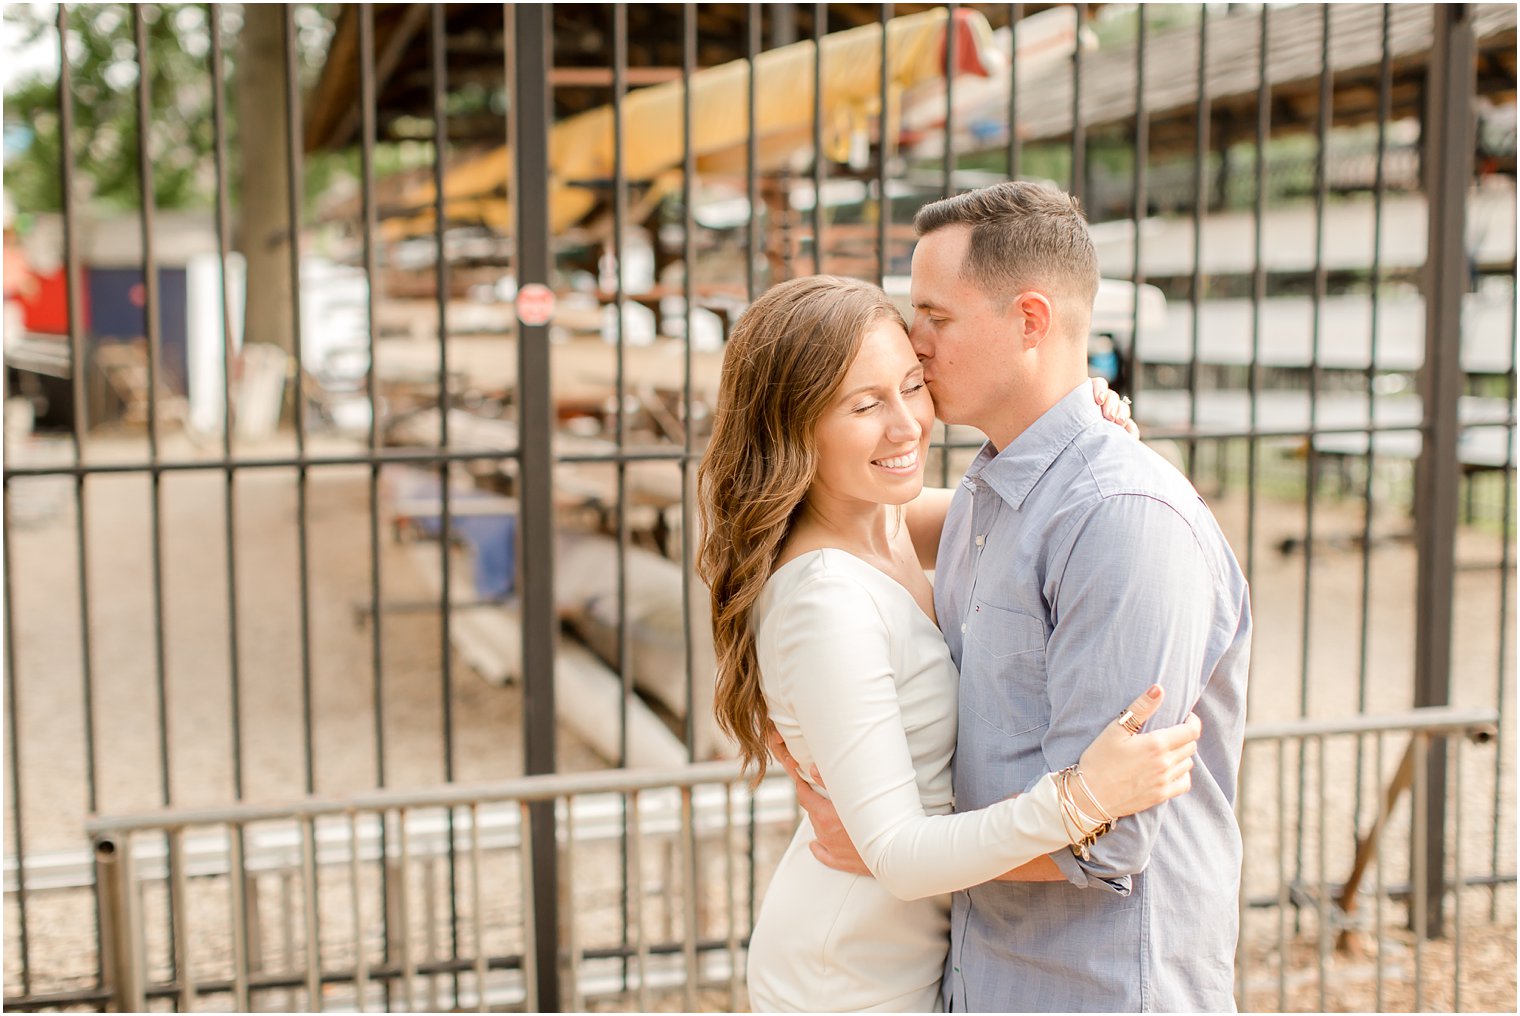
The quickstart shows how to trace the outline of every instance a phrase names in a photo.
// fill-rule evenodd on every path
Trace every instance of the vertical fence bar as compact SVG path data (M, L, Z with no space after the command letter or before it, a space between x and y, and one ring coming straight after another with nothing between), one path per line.
M883 286L888 269L888 233L892 218L892 206L887 190L887 159L895 139L889 140L888 134L891 129L889 111L889 28L893 15L893 4L880 4L879 16L881 27L879 65L878 101L880 110L876 167L877 231L876 285Z
M1425 356L1420 378L1423 409L1422 448L1416 467L1417 618L1414 705L1443 705L1450 702L1456 528L1458 523L1458 406L1463 384L1460 356L1461 306L1469 278L1464 236L1466 197L1472 174L1472 114L1475 79L1471 5L1450 5L1433 7L1434 28L1422 138L1422 169L1429 210L1425 277ZM1426 923L1416 927L1417 937L1441 934L1445 803L1445 740L1437 737L1430 746L1426 784L1430 797L1425 824L1414 827L1425 869L1420 878L1434 884Z
M1258 75L1254 146L1253 243L1251 285L1251 347L1247 381L1249 410L1249 425L1254 435L1247 440L1247 489L1246 556L1244 570L1248 585L1254 580L1259 521L1258 476L1260 461L1260 439L1254 434L1259 425L1262 372L1260 358L1262 334L1262 312L1266 299L1267 282L1264 255L1264 232L1266 212L1267 167L1267 147L1271 133L1270 30L1270 8L1263 4L1259 14ZM1252 686L1248 683L1248 701Z
M1248 896L1250 860L1249 852L1242 853L1237 909L1238 932L1234 958L1234 998L1236 1011L1248 1011L1247 950L1249 906ZM1234 807L1234 813L1241 841L1248 842L1247 813L1244 802L1248 799L1247 782L1250 770L1248 763L1253 753L1248 746L1243 746L1238 776Z
M226 551L230 725L230 750L234 798L241 801L244 791L240 656L238 636L238 619L236 529L236 470L233 462L231 378L237 368L233 347L233 323L227 276L229 266L231 234L224 87L225 76L220 4L209 4L211 46L211 80L216 190L215 210L223 350L221 389L222 405L222 448L224 471L224 535Z
M286 4L282 11L285 68L287 209L289 236L289 269L291 280L291 349L294 360L293 417L296 457L302 462L296 468L297 506L296 510L304 787L307 794L316 793L315 769L314 696L311 650L310 567L308 520L308 475L305 460L305 373L301 313L300 239L304 193L303 142L301 127L302 106L299 71L299 51L293 5ZM320 906L316 898L319 889L313 879L310 904L314 911ZM311 942L310 948L319 950L320 940Z
M173 926L179 931L174 940L174 968L178 976L179 987L178 1000L181 1011L188 1012L195 1008L196 990L191 969L191 951L187 901L188 891L188 878L185 867L184 832L183 827L176 827L168 831L168 880L171 887L170 898Z
M518 319L518 393L520 420L520 484L524 705L525 773L530 775L555 771L554 643L558 627L554 600L552 470L551 439L554 425L548 326L527 324ZM517 258L520 285L548 285L551 265L547 211L549 107L548 81L553 52L548 4L520 4L510 9L515 21L513 104L517 143L514 147L516 192ZM526 806L523 834L531 865L531 885L539 900L552 901L556 896L556 819L552 800ZM553 1012L561 1008L557 974L558 922L554 906L536 907L527 939L534 943L533 970L526 971L528 983L537 985L534 1005Z
M249 988L248 935L248 902L246 888L245 831L240 823L229 828L229 865L228 872L230 907L230 925L233 973L232 980L232 1000L234 1012L251 1012ZM360 941L356 924L356 942Z
M620 687L617 761L620 768L628 766L629 752L630 714L636 696L632 663L632 652L627 605L628 584L627 549L630 539L626 460L627 418L624 262L623 244L626 213L626 181L624 156L623 107L627 61L627 22L625 5L614 5L612 41L612 134L613 148L612 205L613 209L612 256L615 272L613 287L616 328L614 391L615 499L617 535L617 552L614 573L615 614L617 635L616 664ZM629 917L629 848L625 836L621 844L622 886L622 946L627 949ZM624 986L626 991L627 963L623 963Z
M138 77L136 93L138 133L137 143L140 209L139 221L144 279L144 310L147 345L147 378L149 411L147 429L150 464L158 465L158 435L156 401L158 368L161 356L160 289L155 244L155 203L153 161L150 138L152 125L148 59L148 41L142 5L132 6ZM160 796L163 804L172 803L163 613L161 479L158 470L150 469L150 546L155 678L158 730Z
M438 344L439 445L442 450L450 449L449 417L451 409L448 318L450 275L446 239L446 159L448 148L447 77L447 4L429 5L430 22L429 73L431 112L433 123L434 258ZM443 780L450 783L455 779L453 698L452 605L452 516L450 464L446 457L438 462L440 494L440 684ZM458 865L453 808L445 811L449 900L449 956L457 961L459 955ZM458 1000L460 979L456 969L450 979L455 1004ZM429 978L430 991L436 986L436 978ZM433 911L429 909L430 927Z
M540 845L535 832L537 808L527 802L519 802L520 838L520 868L522 880L523 916L523 940L524 1012L557 1012L557 1007L545 1005L545 995L559 995L553 961L549 961L546 980L541 947L546 944L551 947L551 957L558 944L552 939L545 942L542 936L540 915L543 910L553 910L552 906L538 907L541 881L537 874L540 863L537 857ZM520 31L519 38L537 38ZM550 816L555 802L551 800L548 804ZM519 29L528 27L519 21Z
M1277 1011L1282 1012L1287 1010L1287 913L1291 902L1287 874L1286 856L1287 810L1286 740L1279 739L1276 743L1277 777L1277 881L1278 891L1276 903L1277 917L1277 974L1278 988Z
M156 200L151 139L152 127L148 36L142 4L132 7L136 62L138 66L136 97L138 135L137 140L145 328L147 343L147 428L149 461L152 468L159 464L157 392L162 340L160 279L155 247ZM150 469L150 551L153 629L153 647L161 803L167 806L173 802L170 747L163 584L162 476L156 468ZM171 880L168 935L170 956L178 956L175 894Z
M1317 435L1320 382L1323 307L1327 291L1327 274L1324 256L1325 236L1325 211L1328 192L1329 156L1329 136L1333 118L1333 70L1330 58L1332 34L1331 5L1321 6L1320 72L1316 126L1314 216L1314 255L1311 297L1311 348L1308 375L1308 433L1305 446L1306 452L1305 558L1302 587L1301 691L1300 715L1308 716L1312 606L1312 590L1318 470L1314 440Z
M411 878L409 841L406 809L397 809L395 813L399 860L399 865L395 880L396 920L400 971L403 1005L407 1011L415 1011L415 963L411 940L410 885Z
M108 979L111 990L113 1007L119 1012L146 1012L144 993L142 943L132 850L132 835L126 832L117 839L101 839L94 844L98 894L103 897L101 928L111 962Z
M740 1012L739 983L742 969L739 956L739 915L736 888L737 884L735 830L733 811L733 783L724 783L724 823L723 840L725 859L725 906L727 921L726 949L730 968L728 1005L731 1012Z
M74 109L71 62L68 51L68 4L59 3L57 13L60 75L58 89L59 125L59 166L63 225L62 238L67 310L72 407L71 434L75 463L84 467L87 420L86 350L84 334L84 287L82 279L74 180ZM86 471L81 468L74 478L75 537L78 602L82 730L84 744L85 812L99 811L95 716L91 602L89 578ZM98 940L103 936L105 916L102 911L102 892L94 893L94 917ZM96 983L105 984L109 974L103 948L97 948ZM18 805L17 841L18 875L24 885L24 852ZM7 675L12 684L16 678L16 671L8 664ZM11 532L8 521L3 530L8 547ZM30 964L25 964L26 977L30 977ZM7 511L9 488L6 484Z
M758 100L756 73L756 60L761 49L762 4L747 4L746 43L748 78L747 94L746 189L749 216L746 235L746 268L745 273L747 302L752 304L759 293L754 272L758 240L758 166L757 112ZM755 860L757 817L754 799L752 797L749 812L748 871L747 901L751 922L754 916L757 893L756 865ZM641 970L641 992L643 987Z
M696 725L699 716L696 695L696 635L693 629L693 596L699 593L693 578L698 520L695 474L696 450L696 423L692 410L692 346L695 317L696 284L693 278L695 218L692 212L692 185L696 177L696 152L692 145L692 76L696 69L696 9L687 2L681 8L681 304L686 314L686 341L681 346L681 643L686 647L686 718L684 724L687 759L697 762ZM816 163L823 158L815 128L813 211L822 204L821 170ZM822 243L821 218L813 220L813 251L816 271L822 271ZM696 865L696 827L687 836L686 847ZM813 78L813 94L817 97L823 83ZM699 931L694 921L690 930L694 942ZM821 37L812 42L821 49ZM570 803L565 802L565 815L570 811Z
M942 192L945 198L953 197L957 192L954 176L957 159L955 141L955 75L958 59L957 45L958 41L957 23L960 4L948 3L944 46L945 68L945 109ZM942 428L942 445L940 459L940 487L950 487L950 464L953 427L946 422Z
M1367 389L1368 427L1377 424L1378 393L1376 381L1379 349L1381 314L1380 286L1381 282L1382 213L1386 190L1387 124L1391 118L1391 53L1390 46L1391 4L1382 7L1376 152L1373 198L1373 240L1370 273L1370 325L1368 362L1364 380ZM1376 466L1376 436L1369 428L1363 493L1364 505L1361 581L1361 606L1358 661L1358 713L1365 713L1367 707L1370 640L1371 563L1373 540L1374 475ZM1364 764L1361 742L1359 738L1356 765L1356 786L1353 820L1356 836L1360 837Z
M1500 558L1498 572L1499 597L1495 710L1497 714L1493 771L1493 800L1491 816L1490 873L1495 881L1489 895L1489 920L1496 920L1498 915L1501 830L1505 828L1502 818L1505 801L1503 793L1505 763L1514 748L1506 749L1506 737L1510 746L1514 744L1514 733L1509 726L1509 712L1506 706L1506 685L1513 680L1514 668L1510 661L1509 619L1513 617L1509 580L1515 565L1511 540L1515 519L1515 431L1512 423L1508 430L1501 484L1500 531ZM1517 346L1517 290L1520 286L1516 262L1512 261L1508 273L1510 304L1509 340L1510 360L1505 376L1506 399L1511 408L1517 404L1516 352ZM1513 251L1520 240L1516 226L1512 223L1510 247ZM1508 828L1513 829L1515 824L1512 818Z
M1072 94L1071 119L1070 192L1079 202L1085 198L1086 166L1086 140L1081 111L1082 79L1082 32L1086 21L1087 7L1086 3L1074 3L1073 7L1075 20L1075 44L1073 48L1071 70Z
M1189 288L1190 318L1189 353L1186 371L1189 411L1189 427L1185 458L1187 475L1191 481L1196 477L1198 444L1194 435L1198 426L1198 395L1200 315L1202 291L1204 285L1203 258L1203 227L1208 208L1207 170L1210 141L1210 107L1206 84L1208 48L1208 7L1199 6L1195 112L1195 142L1193 176L1192 269Z
M297 531L304 782L306 794L315 793L314 708L311 651L310 571L308 531L308 478L305 457L305 398L300 286L300 235L304 178L302 150L299 56L293 7L287 4L283 9L287 140L287 182L290 274L291 278L291 338L295 383L292 395L296 453L302 463L297 466Z
M1453 749L1452 774L1453 827L1451 888L1453 908L1452 954L1453 958L1451 1012L1461 1012L1462 953L1463 939L1463 881L1462 846L1464 833L1463 822L1463 766L1465 751L1465 738L1458 737L1451 740Z
M1499 580L1498 669L1495 688L1496 733L1494 754L1490 873L1496 880L1489 899L1489 921L1497 919L1501 820L1504 799L1502 794L1508 712L1505 707L1507 681L1511 678L1514 669L1507 664L1510 651L1507 620L1512 616L1510 605L1509 576L1514 567L1510 534L1514 523L1515 443L1514 429L1510 426L1502 478L1502 493ZM1510 273L1510 362L1506 377L1506 396L1509 406L1515 406L1517 396L1515 351L1517 347L1517 275L1513 264ZM1513 745L1513 731L1509 736Z
M1318 479L1318 461L1315 449L1318 419L1323 305L1326 291L1326 275L1324 259L1325 208L1328 185L1328 146L1330 122L1333 117L1333 72L1330 60L1331 26L1331 7L1325 4L1321 9L1320 66L1315 156L1313 281L1311 295L1311 349L1308 370L1308 430L1304 438L1305 458L1305 501L1304 562L1301 589L1302 614L1301 619L1299 715L1305 718L1309 713L1311 660L1314 546ZM1303 869L1302 832L1296 852L1295 877L1301 877ZM1299 780L1300 797L1298 807L1301 827L1303 811L1304 774L1301 769ZM1301 744L1300 761L1304 758Z
M357 812L350 810L348 814L349 877L351 892L351 912L354 947L354 983L355 1011L366 1012L369 981L369 970L365 947L365 936L367 927L365 922L361 876L361 845ZM385 870L382 856L381 871Z
M1018 46L1018 27L1022 17L1023 3L1010 3L1007 13L1010 37L1010 48L1008 114L1008 131L1006 149L1006 175L1009 180L1018 180L1021 169L1022 144L1018 133L1018 78L1019 64L1017 52ZM1137 16L1143 25L1143 8L1137 11Z
M692 208L693 183L696 175L690 81L695 69L696 37L694 5L683 3L682 8L682 223L682 286L685 341L682 350L682 445L681 482L682 500L681 533L682 634L685 669L685 710L683 735L691 762L697 759L697 707L696 642L693 626L694 601L693 564L697 518L694 472L696 459L693 402L693 358L695 283L694 214Z
M22 993L29 996L32 990L28 912L28 877L23 818L24 813L21 783L17 716L19 708L15 659L15 633L12 584L10 486L6 480L3 490L3 522L4 540L0 544L0 553L3 557L4 621L5 655L5 672L4 677L6 701L5 730L8 772L8 794L13 823L11 845L15 857L16 901Z
M68 51L68 4L59 3L57 13L60 73L58 91L59 123L59 160L68 333L73 412L71 433L75 462L82 467L85 462L85 436L87 424L86 354L84 332L84 287L82 281L74 180L74 109L71 62ZM84 748L85 810L92 813L99 809L95 727L91 604L89 580L86 497L86 473L82 470L74 477L76 569L80 647L82 716ZM18 876L24 876L22 839L18 821L17 847ZM97 983L103 983L106 976L104 957L97 952ZM95 904L96 929L100 930L103 917L97 892ZM9 664L6 671L12 682L17 674ZM8 547L11 530L8 521L4 528Z
M281 944L280 964L282 972L288 973L293 970L296 962L295 949L294 902L293 875L288 867L279 869L276 875L278 881L280 894L280 911L279 916ZM296 993L294 986L287 986L283 994L287 1008L293 1011L295 1007Z
M437 879L438 866L436 856L424 856L420 863L420 873L422 880L423 964L432 967L440 957L439 951L437 919L438 898ZM424 976L425 991L423 1002L426 1011L435 1012L441 1009L438 985L439 974L433 969Z
M945 198L953 197L956 192L954 177L956 159L954 134L955 126L954 91L955 70L958 54L956 27L960 4L946 3L947 17L945 27L944 59L945 89L944 118L944 142L942 154L942 193Z
M368 355L365 373L365 392L370 412L366 448L370 458L367 480L369 515L369 602L371 669L371 703L373 722L376 787L387 786L385 739L385 694L384 690L381 528L379 507L381 466L375 457L382 446L375 367L380 277L375 236L378 230L374 156L377 127L374 6L363 3L356 8L358 20L358 70L360 97L361 230L365 279ZM382 815L378 824L380 900L389 899L388 827ZM391 934L389 906L380 906L382 958L389 958ZM390 1008L392 982L388 977L380 982L384 1008ZM356 987L362 1006L363 987Z
M1331 940L1329 929L1331 913L1329 900L1330 890L1327 875L1326 777L1325 737L1321 736L1315 739L1316 753L1316 872L1317 876L1316 897L1316 931L1319 1011L1327 1011L1328 954Z
M617 661L622 690L619 726L619 766L627 766L629 747L629 717L635 695L631 640L627 604L628 587L627 548L631 539L626 464L628 430L625 315L627 302L624 280L624 234L627 224L627 184L624 153L625 142L623 112L627 66L627 5L613 5L612 118L613 150L612 206L613 212L612 251L615 268L614 305L617 314L614 393L615 397L616 503L618 550L615 574L616 615L618 638Z
M571 1012L584 1011L585 1003L581 988L581 977L580 970L582 958L579 937L579 923L576 919L575 893L575 858L576 832L574 814L574 798L566 798L564 824L565 846L562 862L561 897L568 920L565 931L565 947L567 966L568 1007Z
M630 872L628 882L631 901L631 936L637 974L636 1011L649 1012L649 972L648 965L649 953L645 930L644 896L643 839L640 809L639 792L635 790L627 794L627 827Z
M824 273L824 231L823 190L826 170L823 146L823 69L822 46L827 31L828 3L814 3L813 124L813 169L814 203L812 211L812 222L814 253L814 273ZM885 119L886 112L884 107L881 114Z
M226 552L230 724L232 779L235 800L241 800L244 792L243 777L240 656L238 638L237 559L236 546L236 472L233 461L233 420L231 380L236 368L233 341L232 311L227 278L230 259L231 223L228 198L229 192L224 85L225 65L220 5L209 4L211 47L211 86L216 186L215 215L218 252L219 294L223 335L221 392L222 404L222 450L224 469L224 533Z
M746 57L747 63L745 172L748 215L746 229L745 254L746 258L745 277L747 303L753 303L758 293L755 276L755 261L759 251L758 234L759 224L757 111L758 107L758 93L756 73L756 60L761 48L762 6L757 3L746 4Z
M1150 141L1150 124L1146 104L1146 66L1147 20L1145 8L1137 5L1135 12L1137 32L1135 47L1136 59L1134 145L1131 201L1130 205L1133 228L1131 281L1133 289L1132 308L1132 328L1123 371L1125 393L1135 402L1140 398L1142 365L1140 355L1141 315L1141 292L1146 283L1146 273L1143 262L1142 224L1147 216L1148 161ZM1010 142L1009 153L1010 178L1014 162L1015 148Z
M301 819L301 862L304 948L303 953L308 1011L317 1012L323 1010L321 944L317 892L316 830L314 819L307 815Z
M225 98L225 55L222 37L222 5L208 4L211 45L211 72L216 203L219 291L223 335L221 393L222 400L223 512L227 590L230 746L233 798L240 801L245 793L241 665L238 616L238 558L236 544L236 475L232 438L234 422L231 380L236 369L233 341L233 321L228 279L231 257L231 228ZM231 849L239 861L230 874L233 907L234 1007L248 1007L248 980L246 945L248 939L247 918L241 875L244 853L244 828L240 825L230 829Z
M484 928L482 878L483 874L481 840L480 813L478 804L473 802L469 806L471 887L471 939L474 950L474 977L477 996L476 1008L479 1013L487 1011L487 986L488 964ZM456 1007L461 1004L456 990Z
M1374 921L1376 936L1375 970L1374 974L1375 988L1374 1011L1387 1011L1384 1001L1385 981L1385 934L1384 905L1386 897L1386 887L1384 862L1385 852L1380 849L1374 852ZM1374 768L1380 782L1384 772L1385 734L1380 730L1375 736Z
M1429 895L1429 852L1432 845L1428 837L1421 835L1419 830L1427 827L1430 810L1430 740L1428 735L1417 731L1414 735L1414 764L1412 828L1414 832L1412 855L1413 874L1410 913L1410 925L1415 931L1413 938L1414 972L1414 995L1413 1012L1424 1012L1423 989L1424 928L1428 927Z
M681 791L681 849L683 892L683 956L685 972L685 989L683 1001L687 1012L699 1011L697 994L699 974L697 948L700 930L698 924L698 879L696 859L696 844L693 790L691 786L682 786Z

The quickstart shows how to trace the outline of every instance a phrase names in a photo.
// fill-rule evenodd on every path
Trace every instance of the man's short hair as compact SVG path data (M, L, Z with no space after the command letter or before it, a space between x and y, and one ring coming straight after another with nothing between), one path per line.
M1031 288L1048 290L1082 300L1089 308L1097 293L1099 273L1095 251L1077 199L1049 185L1022 181L1000 183L927 204L914 217L915 232L921 237L956 224L971 226L970 243L961 268L962 276L976 284L991 300L1002 303Z

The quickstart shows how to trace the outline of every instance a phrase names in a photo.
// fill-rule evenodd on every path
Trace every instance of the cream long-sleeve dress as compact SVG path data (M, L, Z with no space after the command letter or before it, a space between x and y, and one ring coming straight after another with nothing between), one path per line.
M874 878L842 873L820 864L807 848L814 831L804 817L764 894L750 948L747 980L755 1011L935 1011L948 943L949 892L979 883L1068 844L1053 778L1047 777L1031 792L978 811L952 815L951 760L956 740L958 676L939 630L906 589L870 564L844 551L826 548L801 555L776 570L757 600L753 620L763 689L772 719L804 772L816 763L840 818Z

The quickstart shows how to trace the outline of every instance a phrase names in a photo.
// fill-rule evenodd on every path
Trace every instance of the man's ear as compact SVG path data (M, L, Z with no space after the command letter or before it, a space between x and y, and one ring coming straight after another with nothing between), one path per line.
M1010 310L1021 318L1018 333L1025 351L1033 349L1051 335L1054 318L1051 302L1044 294L1032 290L1023 292L1014 298Z

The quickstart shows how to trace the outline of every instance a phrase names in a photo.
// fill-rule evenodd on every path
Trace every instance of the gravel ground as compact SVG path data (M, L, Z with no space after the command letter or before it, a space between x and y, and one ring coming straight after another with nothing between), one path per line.
M74 492L71 479L13 482L9 555L21 831L28 856L81 849L88 809ZM97 811L114 813L154 808L166 798L157 687L150 482L141 475L92 477L87 502ZM159 486L169 799L179 805L215 805L231 800L235 785L226 553L223 532L225 477L211 471L166 473ZM243 796L256 802L288 800L307 790L295 471L271 468L240 472L234 490ZM341 795L377 784L375 678L369 625L355 620L370 591L368 471L361 467L312 468L306 495L312 787L322 795ZM1258 504L1256 553L1251 557L1256 633L1250 716L1257 723L1299 716L1340 717L1357 711L1361 630L1361 554L1332 546L1316 555L1307 581L1302 553L1279 554L1277 544L1303 534L1304 506L1265 498ZM1327 881L1344 879L1355 843L1356 746L1333 738L1325 749L1325 821L1318 817L1319 755L1311 748L1303 770L1308 804L1299 823L1297 753L1287 754L1280 797L1274 746L1251 748L1242 792L1248 887L1253 895L1274 895L1278 884L1278 840L1304 831L1302 866L1290 855L1282 867L1312 893L1323 841ZM394 787L430 785L445 778L443 636L437 612L387 613L381 645L385 783ZM1453 701L1492 709L1499 697L1500 542L1469 526L1459 533ZM1413 689L1415 551L1409 541L1379 542L1372 561L1366 707L1371 713L1407 709ZM455 657L448 701L454 731L453 776L465 782L521 773L521 691L488 686ZM1463 871L1515 871L1514 743L1508 728L1501 744L1467 747L1462 754ZM1515 886L1497 890L1497 921L1488 921L1489 889L1468 890L1464 898L1462 1009L1515 1008ZM79 985L93 971L93 918L84 893L33 897L29 911L34 990ZM1245 924L1252 1008L1278 1007L1276 911L1255 911ZM1375 966L1366 956L1332 959L1326 1004L1333 1009L1372 1009ZM1287 940L1289 1008L1320 1008L1313 922ZM1386 1009L1413 1005L1413 943L1391 931L1385 943ZM400 602L420 595L404 554L383 531L380 567L384 599ZM1449 1008L1452 961L1449 942L1424 946L1425 1008ZM1315 533L1334 542L1362 530L1358 506L1317 505ZM1386 881L1406 879L1408 803L1386 832ZM616 895L588 885L589 896L571 909L602 930L618 925ZM558 763L565 771L601 768L605 763L567 731L560 730ZM1239 494L1213 499L1221 524L1242 549L1247 506ZM6 912L6 995L19 992L16 906ZM93 441L91 454L102 461L141 459L140 438ZM10 451L15 462L45 460L68 447L38 439ZM1367 740L1361 784L1363 825L1379 792ZM167 458L207 456L175 434L164 441ZM761 888L785 832L776 830L759 856ZM1384 749L1383 775L1396 767L1404 742L1391 736ZM1392 514L1377 521L1380 533L1407 528L1407 520ZM654 993L652 1008L680 1006L680 994ZM1311 590L1308 648L1304 653L1305 585ZM1513 576L1507 660L1513 666ZM1514 685L1509 681L1502 707L1512 717ZM7 858L16 842L7 810ZM274 444L244 454L281 454Z

